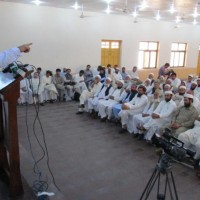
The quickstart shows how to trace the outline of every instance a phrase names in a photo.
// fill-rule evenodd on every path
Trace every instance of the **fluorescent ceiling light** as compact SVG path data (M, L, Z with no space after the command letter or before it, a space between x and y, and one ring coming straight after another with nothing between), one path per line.
M171 14L175 13L176 11L174 7L174 4L172 4L169 11Z
M176 16L176 23L178 24L180 21L180 16Z
M161 17L160 16L160 11L159 10L157 11L156 20L159 21Z
M113 0L105 0L104 1L108 3L106 4L110 4Z
M39 0L36 0L32 1L32 3L36 4L38 6L43 3L43 2Z
M198 15L197 8L198 7L195 7L194 12L192 15L194 18L197 18L199 14Z
M105 11L108 15L109 13L110 15L111 11L109 4L108 3L107 9Z
M78 10L81 6L80 7L76 1L74 5L75 6L71 6L76 10Z
M198 24L197 23L196 19L194 19L193 24L194 25Z
M138 15L136 8L135 8L134 12L132 14L135 19Z

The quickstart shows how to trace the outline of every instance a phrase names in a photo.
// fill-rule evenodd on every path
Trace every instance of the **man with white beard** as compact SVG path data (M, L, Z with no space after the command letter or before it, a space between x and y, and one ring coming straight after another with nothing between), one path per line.
M122 128L120 129L119 133L124 133L128 130L126 129L133 129L131 128L132 124L133 116L142 112L144 108L148 102L148 99L145 93L146 93L146 87L142 85L141 84L138 88L138 93L130 102L122 104L122 109L119 114L119 117L121 117Z
M97 75L95 78L93 85L93 87L91 89L89 88L85 90L83 90L79 99L80 102L78 112L75 114L82 114L84 111L85 105L88 99L97 95L100 91L102 86L101 79L100 75Z
M104 84L102 86L100 92L94 95L94 97L89 98L88 101L88 106L89 112L92 114L90 115L94 117L98 116L98 106L99 102L104 100L108 100L109 96L111 96L111 94L112 94L114 90L111 83L111 79L108 77L107 77Z
M38 102L37 101L39 102L41 106L44 106L44 87L40 79L38 72L35 72L33 76L33 77L30 82L31 82L31 89L33 93L34 97L34 103Z
M165 100L161 101L157 108L156 109L152 114L151 117L148 122L147 122L139 128L141 130L146 132L144 139L148 140L146 141L151 141L151 139L156 131L162 126L165 124L170 122L173 112L176 111L177 107L175 103L172 99L172 95L173 95L172 91L166 91L165 94Z
M125 78L123 88L127 90L130 90L131 88L132 83L131 76L127 74Z
M132 130L129 130L129 132L133 134L134 137L138 137L138 139L142 139L143 138L143 134L136 128L138 127L145 124L151 118L151 114L155 111L158 106L160 102L160 95L161 93L159 89L158 89L154 92L153 96L154 98L150 100L143 110L142 114L138 114L133 116L132 126Z
M122 92L124 91L123 86L124 82L123 80L119 80L117 83L117 87L109 97L109 99L108 100L104 100L100 101L98 105L99 112L100 118L101 116L101 121L106 121L106 119L110 120L112 116L112 110L113 106L117 104L122 100L123 96L124 93Z
M179 106L180 102L184 99L184 95L186 91L186 87L184 86L179 86L178 90L178 94L177 92L174 96L173 94L172 100L173 99L177 106Z

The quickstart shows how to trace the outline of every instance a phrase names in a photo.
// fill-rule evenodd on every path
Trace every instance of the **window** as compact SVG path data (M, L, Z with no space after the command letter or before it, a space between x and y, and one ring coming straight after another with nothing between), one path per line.
M109 49L109 42L105 41L102 41L101 44L101 48L104 48Z
M156 68L157 64L158 50L159 43L157 42L140 42L139 47L138 65L139 70L140 69L145 68Z
M111 42L111 48L114 49L118 49L119 47L119 42Z
M171 50L171 55L170 66L173 67L184 67L185 63L186 52L187 44L185 43L172 43Z

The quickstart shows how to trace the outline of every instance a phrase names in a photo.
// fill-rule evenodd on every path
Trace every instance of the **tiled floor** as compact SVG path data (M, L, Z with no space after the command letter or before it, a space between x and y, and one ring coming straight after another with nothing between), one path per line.
M52 179L48 170L46 156L38 165L40 171L44 180L48 181L50 192L57 194L49 199L62 200L139 200L140 197L156 165L158 158L155 152L155 148L146 144L145 142L134 139L129 135L119 135L118 132L119 127L111 123L103 123L96 119L92 119L86 114L76 116L77 104L73 102L66 103L56 103L52 105L48 104L40 108L39 116L43 127L50 160L49 161L56 183L61 191L58 191L53 184ZM195 175L192 169L175 163L173 165L173 171L180 200L200 200L200 181ZM18 107L18 114L19 133L20 143L21 165L21 171L28 184L32 185L33 181L39 177L33 173L33 166L34 162L30 152L30 146L27 139L26 114L26 107ZM28 132L30 136L32 151L36 161L43 155L41 148L36 140L33 130L33 122L36 114L33 106L28 107L27 116ZM41 145L44 146L43 137L41 129L37 120L35 126L35 133L39 140ZM155 200L156 196L153 196L156 191L156 185L149 198L151 200ZM33 195L30 196L29 200L33 199ZM170 199L168 194L166 200ZM26 191L29 195L31 191Z

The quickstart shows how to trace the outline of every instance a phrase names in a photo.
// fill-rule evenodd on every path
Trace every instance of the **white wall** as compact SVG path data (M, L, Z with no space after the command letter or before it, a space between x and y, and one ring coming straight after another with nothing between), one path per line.
M101 54L101 40L104 39L122 40L121 65L131 67L137 64L139 41L160 41L159 66L166 62L170 62L170 50L172 42L184 42L188 43L188 53L186 66L194 68L197 63L198 48L200 43L200 26L186 25L177 29L174 28L174 23L166 22L158 22L154 20L139 19L139 23L133 23L133 19L129 16L125 16L109 15L97 13L84 13L89 16L83 19L79 18L80 11L22 4L9 3L5 2L0 2L0 51L18 45L28 42L33 42L32 50L30 54L23 56L21 60L25 63L29 63L45 69L54 69L58 67L71 67L74 72L82 68L88 63L95 67L100 64Z

